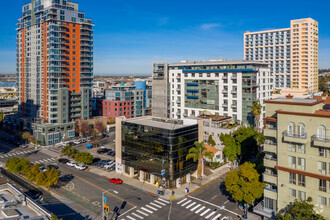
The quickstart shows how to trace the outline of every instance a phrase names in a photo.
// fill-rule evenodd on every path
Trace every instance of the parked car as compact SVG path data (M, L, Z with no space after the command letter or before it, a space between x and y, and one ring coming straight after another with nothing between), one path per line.
M105 169L110 169L110 167L112 167L115 163L115 161L111 161L109 162L105 165L104 166Z
M73 161L68 161L66 164L69 166L74 167L77 163Z
M75 164L75 166L74 167L79 170L83 170L87 169L87 166L84 164Z
M108 152L108 149L106 148L101 148L97 150L97 153L102 154Z
M46 171L48 169L44 166L41 166L39 170L42 172Z
M111 171L115 169L115 163L113 163L113 164L108 166L107 168L106 166L104 167L106 170L110 170Z
M80 144L81 143L80 140L76 140L72 142L75 144Z
M113 150L110 154L110 156L115 156L115 152Z
M27 195L36 202L42 201L43 199L43 193L41 191L35 190L32 189L32 190L27 191L25 194Z
M26 144L24 144L19 146L22 148L27 148L29 146Z
M59 163L66 164L68 161L69 163L69 160L65 158L59 158L58 161Z
M89 137L87 138L86 139L87 142L91 141L91 138Z
M101 160L95 165L97 166L101 166L101 164L106 160Z
M109 181L115 184L122 184L123 182L121 179L117 178L111 178L113 179L109 179Z
M93 165L97 165L97 164L101 159L97 157L93 159L91 164Z
M113 151L110 149L107 151L107 155L110 155Z
M103 162L101 162L99 166L102 168L109 162L111 161L109 160L103 160Z

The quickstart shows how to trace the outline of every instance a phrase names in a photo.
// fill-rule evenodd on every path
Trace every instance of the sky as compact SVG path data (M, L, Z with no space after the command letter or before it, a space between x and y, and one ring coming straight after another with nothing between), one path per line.
M164 1L158 0L74 0L79 3L79 10L85 12L86 17L92 18L94 25L94 75L141 75L151 75L153 61L159 61L178 62L182 60L207 60L219 58L230 59L243 59L243 32L248 31L257 31L281 28L288 28L292 19L311 17L319 22L319 68L330 68L330 0L279 0L275 1L255 0L251 1L241 0L168 0ZM16 73L16 21L22 15L21 8L23 4L30 2L29 0L14 0L6 1L2 0L1 4L2 8L0 15L1 24L0 39L0 73Z

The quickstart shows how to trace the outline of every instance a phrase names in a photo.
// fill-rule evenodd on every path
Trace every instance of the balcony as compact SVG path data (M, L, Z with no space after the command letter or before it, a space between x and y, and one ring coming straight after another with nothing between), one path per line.
M283 133L284 141L287 142L291 142L305 144L307 143L307 133L299 134L292 133L294 134L292 134L287 131L284 131Z
M276 153L277 152L276 150L277 146L276 143L266 142L265 142L263 147L264 149L264 151Z
M267 167L274 168L277 164L277 159L273 158L269 158L265 157L264 160L264 166Z
M322 136L314 135L312 136L313 146L325 147L330 148L330 136Z
M223 95L224 94L227 94L228 92L228 90L222 90Z
M276 137L277 129L276 127L265 126L267 127L264 129L264 135L267 136L272 137Z
M274 210L268 209L264 207L264 200L262 201L257 205L253 208L253 212L258 214L262 216L267 216L265 217L271 218L276 215L276 212ZM275 205L278 203L275 201L274 205Z
M266 182L272 183L275 184L277 183L277 175L272 173L268 173L267 172L263 173L263 181Z

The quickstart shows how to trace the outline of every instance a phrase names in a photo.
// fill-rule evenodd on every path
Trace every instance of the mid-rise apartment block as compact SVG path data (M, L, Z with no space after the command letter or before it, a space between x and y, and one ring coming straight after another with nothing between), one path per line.
M330 104L330 99L325 100L321 99L313 99L295 98L291 96L287 96L266 101L266 116L264 119L264 133L266 140L264 144L264 151L265 155L264 160L265 171L263 175L263 180L266 184L264 191L264 201L253 210L269 219L280 210L296 199L306 200L310 196L317 212L326 217L330 217L330 120L330 109L326 102Z
M310 18L292 20L289 28L278 29L254 32L248 32L244 33L244 60L264 61L268 63L275 83L275 88L289 88L295 91L318 92L318 22Z
M70 1L62 0L34 0L23 6L22 15L17 24L17 70L19 78L19 113L21 117L33 119L32 127L34 135L40 142L47 145L56 143L63 139L69 139L74 137L74 121L77 119L89 119L91 114L90 103L91 92L93 76L93 36L92 23L91 19L85 17L85 13L78 11L78 4Z
M119 85L113 86L109 89L106 89L104 94L105 94L104 100L102 102L102 106L103 116L108 118L108 121L112 120L120 116L125 116L126 118L146 116L151 114L151 105L152 91L150 87L146 85L146 81L135 81L135 84L125 84L123 83Z
M251 107L254 101L258 101L263 105L263 101L271 98L273 86L269 69L267 63L254 61L224 60L212 60L210 61L200 61L192 62L186 61L170 64L166 62L153 62L153 87L152 112L153 116L181 119L187 117L193 117L200 116L206 111L213 115L230 116L233 120L247 124L254 124L254 117L251 111ZM262 109L261 119L263 117L264 109ZM262 125L262 119L259 124Z

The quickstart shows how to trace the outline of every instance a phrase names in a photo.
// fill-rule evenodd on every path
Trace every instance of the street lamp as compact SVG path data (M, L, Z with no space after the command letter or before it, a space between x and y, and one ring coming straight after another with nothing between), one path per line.
M162 190L164 196L164 188L163 179L165 183L166 180L164 176L165 175L164 164L164 159L155 158L151 158L153 159L149 159L151 160L149 161L158 160L162 162L162 168L161 172L162 180Z
M106 200L105 193L109 193L109 191L111 191L115 193L115 194L119 194L117 193L119 192L112 189L109 189L109 190L102 192L102 219L104 220L105 218L105 212ZM109 213L109 210L108 211Z

